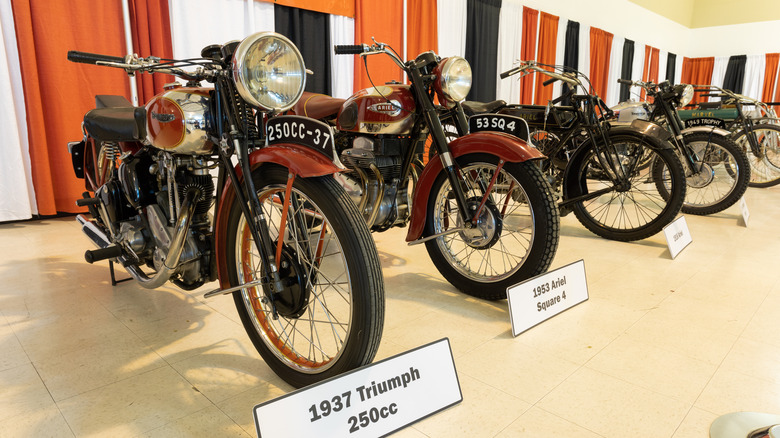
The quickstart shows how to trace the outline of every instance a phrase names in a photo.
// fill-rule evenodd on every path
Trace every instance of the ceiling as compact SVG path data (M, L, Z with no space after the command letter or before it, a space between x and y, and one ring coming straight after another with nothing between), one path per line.
M780 2L776 0L753 0L749 2L742 0L628 0L638 5L689 28L698 28L780 20Z

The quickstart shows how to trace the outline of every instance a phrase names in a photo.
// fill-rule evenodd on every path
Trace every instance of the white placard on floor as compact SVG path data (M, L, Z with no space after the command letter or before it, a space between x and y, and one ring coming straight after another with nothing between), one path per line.
M684 216L681 216L666 226L663 230L672 259L676 258L677 255L693 241Z
M583 259L550 272L532 278L507 289L507 297L513 336L516 336L536 325L588 299L588 291Z
M375 437L389 434L462 401L462 395L448 338L435 342L301 389L254 407L254 417L258 435L262 438L291 437Z
M740 200L739 204L743 219L745 227L748 227L748 222L750 215L749 209L748 209L744 195Z

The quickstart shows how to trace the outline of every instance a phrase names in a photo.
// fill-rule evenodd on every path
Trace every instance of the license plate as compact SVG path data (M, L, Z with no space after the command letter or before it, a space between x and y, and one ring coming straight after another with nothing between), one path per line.
M300 116L285 115L272 118L266 123L266 130L268 145L290 143L304 146L317 151L326 156L330 161L338 161L335 151L335 146L332 130L330 126L320 121Z
M469 118L469 128L471 133L483 131L503 132L517 137L527 142L529 139L529 129L527 123L524 119L514 116L499 114L478 114Z

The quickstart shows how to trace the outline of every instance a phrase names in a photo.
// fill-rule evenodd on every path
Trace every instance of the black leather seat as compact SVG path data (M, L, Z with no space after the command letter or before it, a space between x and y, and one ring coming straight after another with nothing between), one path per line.
M465 101L462 104L464 112L467 116L472 116L476 114L491 113L506 105L506 102L502 100L495 100L497 101L487 102Z
M124 96L98 95L95 100L97 108L89 111L84 118L84 126L88 134L99 141L143 141L146 136L145 124L146 112L145 107L134 107Z

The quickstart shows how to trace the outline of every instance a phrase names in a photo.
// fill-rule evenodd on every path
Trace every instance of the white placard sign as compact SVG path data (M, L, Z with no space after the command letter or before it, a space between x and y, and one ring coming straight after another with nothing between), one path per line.
M304 388L254 407L254 417L258 435L262 438L291 437L375 437L387 435L424 418L462 401L462 395L448 338L438 341Z
M507 289L507 296L513 335L514 337L536 325L588 299L588 291L583 259L550 272L532 278Z
M749 226L748 225L748 222L750 215L744 196L740 198L740 203L739 203L745 227Z
M693 241L685 219L685 216L681 216L666 226L663 230L672 259L676 258L679 253Z

